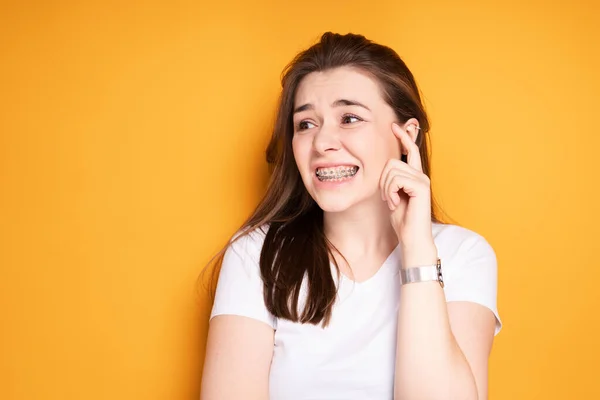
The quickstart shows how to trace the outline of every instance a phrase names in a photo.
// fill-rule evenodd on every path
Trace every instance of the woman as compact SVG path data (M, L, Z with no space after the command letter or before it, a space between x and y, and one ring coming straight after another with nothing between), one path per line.
M236 399L485 399L487 395L487 364L494 336L501 328L496 307L496 258L493 250L482 236L456 225L442 224L433 213L430 188L427 133L430 129L414 77L394 50L372 42L359 35L325 33L318 44L299 54L284 72L277 121L266 155L273 172L265 197L224 253L210 322L201 398L207 400Z

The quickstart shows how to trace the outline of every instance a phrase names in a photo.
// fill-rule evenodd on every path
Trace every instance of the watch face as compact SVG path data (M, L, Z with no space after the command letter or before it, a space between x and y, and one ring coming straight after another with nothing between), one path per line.
M441 265L441 261L438 257L436 268L437 268L437 276L441 287L444 288L444 284L442 272Z

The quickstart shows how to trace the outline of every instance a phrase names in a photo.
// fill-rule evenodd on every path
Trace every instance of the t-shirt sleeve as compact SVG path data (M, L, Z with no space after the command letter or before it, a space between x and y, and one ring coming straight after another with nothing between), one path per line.
M218 315L237 315L252 318L263 322L276 329L276 319L267 309L264 303L262 279L260 273L259 261L262 242L256 233L251 233L241 237L231 243L225 252L220 272L210 319Z
M497 260L495 252L489 243L482 236L460 227L457 235L452 240L456 246L453 251L447 252L446 261L440 253L445 286L444 290L447 302L458 301L464 301L473 302L485 306L493 312L496 318L495 336L501 331L502 325L497 306Z

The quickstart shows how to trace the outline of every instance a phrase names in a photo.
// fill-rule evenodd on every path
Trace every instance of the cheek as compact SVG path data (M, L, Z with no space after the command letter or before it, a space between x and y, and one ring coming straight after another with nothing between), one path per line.
M384 126L379 126L377 134L377 146L380 150L381 156L384 160L383 163L385 164L389 159L394 158L400 158L400 143L399 141L391 130L391 121L388 126L387 122ZM385 129L388 127L389 125L389 129Z
M366 176L369 181L378 182L381 176L384 167L388 159L386 152L381 148L378 149L374 148L372 150L364 160Z
M353 142L352 146L358 154L363 154L364 162L375 166L383 166L391 158L400 158L400 153L399 142L391 131L391 128L388 133L383 126L378 125L366 132L364 135L357 136Z
M370 181L378 181L385 166L389 159L396 158L400 158L400 150L398 141L390 130L389 134L383 132L382 128L378 126L378 130L371 131L368 136L363 140L357 141L353 144L353 148L356 154L360 154L360 160L364 167L366 178Z
M387 159L393 158L397 158L399 159L401 155L401 150L399 141L394 137L388 138L388 139L386 147L387 151Z

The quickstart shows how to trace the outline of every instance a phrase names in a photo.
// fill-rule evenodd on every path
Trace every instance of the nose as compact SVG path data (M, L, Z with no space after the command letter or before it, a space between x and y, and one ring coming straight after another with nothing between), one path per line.
M318 132L314 135L313 140L313 147L316 152L320 154L324 154L329 151L335 151L339 150L341 146L336 126L332 124L323 123Z

